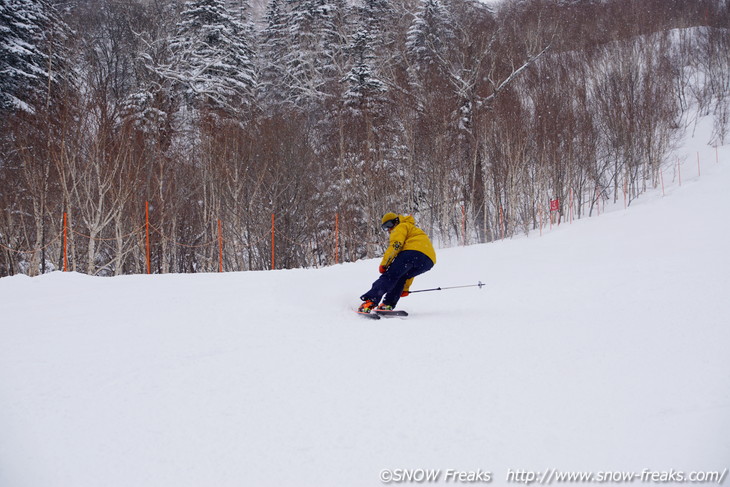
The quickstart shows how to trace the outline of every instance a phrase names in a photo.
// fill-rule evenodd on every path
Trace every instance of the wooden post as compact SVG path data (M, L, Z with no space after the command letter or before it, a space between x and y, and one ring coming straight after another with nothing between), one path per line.
M461 205L462 219L462 246L466 246L466 241L467 243L466 236L466 222L465 209L464 205Z
M698 151L697 153L697 159L698 173L698 177L701 176L700 160L700 156Z
M275 215L273 212L271 215L271 269L274 270L275 268Z
M151 274L151 261L150 238L149 212L149 204L146 200L145 207L145 219L146 221L145 225L146 229L146 260L147 274Z
M218 219L218 232L219 254L219 272L223 272L223 249L222 228L222 224L220 219Z
M550 202L548 206L549 210L549 214L548 212L550 224L550 229L552 232L553 222L553 213L551 205L551 203Z
M501 206L500 205L499 211L500 231L501 235L501 239L505 239L505 228L503 211L503 207Z
M339 215L340 214L336 213L335 218L335 245L334 260L335 264L339 264Z
M663 170L660 170L660 177L662 189L662 196L665 196L665 187L663 177Z
M681 173L681 167L680 162L678 157L677 159L677 164L678 176L679 186L683 185L682 184Z
M570 194L569 213L569 221L571 225L573 221L573 211L574 193L572 187L570 190Z
M67 243L67 212L64 212L63 215L63 271L67 273L68 266Z

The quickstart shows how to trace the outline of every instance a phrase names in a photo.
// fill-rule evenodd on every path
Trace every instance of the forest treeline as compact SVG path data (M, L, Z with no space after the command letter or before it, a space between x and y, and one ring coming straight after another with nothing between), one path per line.
M730 2L723 0L506 0L490 5L468 0L268 0L264 13L254 13L247 0L71 0L4 0L0 12L0 275L36 274L62 268L99 276L147 272L147 247L152 273L218 271L221 252L225 270L270 269L274 242L277 268L317 266L375 256L386 239L379 228L380 215L388 211L413 214L440 246L486 242L538 228L551 200L560 200L560 214L572 207L579 217L591 215L596 205L626 192L629 200L656 183L660 169L691 112L715 116L712 144L726 144L730 119Z

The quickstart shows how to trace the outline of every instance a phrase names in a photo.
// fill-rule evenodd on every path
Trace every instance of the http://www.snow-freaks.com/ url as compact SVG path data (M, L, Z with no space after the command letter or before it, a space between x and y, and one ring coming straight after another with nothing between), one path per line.
M675 484L723 484L728 474L727 468L721 471L696 471L688 472L672 469L664 471L657 471L646 468L640 471L598 471L594 472L562 471L551 467L543 471L509 469L502 479L508 483L535 485L605 483L651 483L668 485ZM482 469L464 471L453 469L405 469L395 468L380 470L380 481L384 484L425 484L429 483L466 484L492 483L496 478L493 471Z

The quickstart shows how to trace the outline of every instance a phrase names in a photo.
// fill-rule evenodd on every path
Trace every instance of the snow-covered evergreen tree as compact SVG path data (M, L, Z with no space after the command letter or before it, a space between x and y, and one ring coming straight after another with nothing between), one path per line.
M326 95L326 86L329 81L338 81L331 76L336 73L337 57L345 50L346 42L339 25L344 15L345 3L341 0L287 0L286 26L289 43L283 60L287 77L288 99L298 106L304 106L310 101L323 99Z
M365 29L360 29L354 34L351 49L351 56L354 64L344 79L348 87L344 95L346 104L356 110L362 110L371 109L376 102L382 99L381 95L386 91L386 86L373 72L372 62L375 57L372 46L374 41L371 35Z
M288 39L287 35L285 10L283 4L284 0L270 0L268 4L264 19L265 24L260 36L260 56L258 57L260 74L258 88L259 99L269 110L280 104L285 98L283 89L286 77L284 62Z
M61 46L70 29L58 17L50 4L45 0L4 0L0 4L0 110L19 110L32 113L47 101L50 95L49 91L58 83L63 57Z
M213 107L232 110L252 104L256 80L256 73L254 68L252 42L249 36L250 30L239 15L247 10L239 8L238 15L232 13L222 0L188 0L185 4L177 27L177 31L170 43L173 62L165 71L166 75L173 78L179 83L189 102L196 106L202 103Z
M382 47L387 48L391 45L396 32L394 27L395 17L395 12L390 0L362 0L357 8L358 15L361 29L365 29L372 38L372 43L373 49L377 50Z
M422 0L421 5L408 32L406 46L410 58L415 64L414 68L419 71L438 63L438 59L448 47L450 42L454 37L451 21L447 10L440 0Z
M328 12L322 33L323 37L322 41L324 66L323 72L329 81L336 81L338 75L341 77L347 57L349 31L351 31L350 18L350 9L347 5L346 0L327 0L323 2L323 6Z

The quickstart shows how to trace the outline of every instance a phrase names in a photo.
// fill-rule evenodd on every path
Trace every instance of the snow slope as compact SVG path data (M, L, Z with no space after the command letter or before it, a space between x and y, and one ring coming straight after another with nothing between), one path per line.
M565 224L548 232L490 244L441 250L436 268L416 280L416 289L485 282L487 287L414 294L401 302L412 314L407 320L363 320L349 310L377 275L378 261L372 260L314 270L102 278L59 272L32 279L22 276L0 279L0 487L282 486L378 486L381 469L451 469L490 472L493 485L505 485L510 471L557 469L563 471L722 470L730 466L730 328L726 310L730 291L727 213L730 208L730 146L721 147L717 164L715 151L699 139L687 141L679 155L684 163L682 187L665 172L666 196L657 188L623 210L623 203L598 217ZM702 175L696 175L695 152L703 158Z

